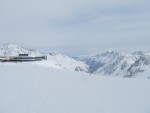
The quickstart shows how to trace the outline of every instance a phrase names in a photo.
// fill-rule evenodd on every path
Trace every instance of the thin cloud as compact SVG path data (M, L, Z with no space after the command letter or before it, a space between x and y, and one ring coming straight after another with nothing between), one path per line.
M44 48L42 47L52 48L56 47L56 51L61 49L61 51L68 52L73 50L78 51L74 48L80 48L77 53L85 53L103 49L104 50L108 48L118 48L130 49L126 46L130 46L130 48L136 48L139 46L145 48L146 44L148 47L150 39L149 40L150 32L149 34L150 26L150 2L147 0L122 0L124 1L116 0L104 0L106 1L98 0L78 0L74 1L66 0L57 0L53 1L45 0L0 0L0 32L1 42L12 42L21 45ZM89 50L88 48L92 48Z

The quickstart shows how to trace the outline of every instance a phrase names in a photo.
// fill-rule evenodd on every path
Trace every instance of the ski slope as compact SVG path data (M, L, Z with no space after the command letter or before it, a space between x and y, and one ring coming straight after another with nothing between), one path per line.
M52 69L32 63L6 63L0 66L0 113L150 113L150 79L134 78L120 78L99 76L95 75L91 76L89 74L80 72L59 70Z

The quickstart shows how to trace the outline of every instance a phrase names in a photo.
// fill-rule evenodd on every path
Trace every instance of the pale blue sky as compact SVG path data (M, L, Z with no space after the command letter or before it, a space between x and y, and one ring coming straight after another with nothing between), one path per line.
M54 50L63 53L71 55L85 54L96 53L110 49L111 50L123 51L146 50L150 50L150 1L148 0L99 0L77 0L73 1L67 0L54 0L56 1L48 0L0 0L0 43L15 43L27 47L43 50L50 51Z

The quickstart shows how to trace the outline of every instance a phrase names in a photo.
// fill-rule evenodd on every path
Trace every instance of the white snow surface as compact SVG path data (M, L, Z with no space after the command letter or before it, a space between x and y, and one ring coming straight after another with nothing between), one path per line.
M6 44L0 45L0 56L18 56L18 54L27 54L35 56L41 56L45 55L47 56L47 60L44 61L34 62L33 63L38 65L50 68L59 69L75 71L78 71L89 72L89 66L84 63L80 61L76 61L76 60L65 55L60 54L55 52L50 52L52 53L46 54L42 53L36 50L26 49L15 44L9 43L11 44Z
M36 62L34 62L34 64L38 64L37 65L46 67L51 68L60 69L74 71L79 71L88 72L89 70L88 68L90 67L84 63L80 61L77 61L65 55L60 54L55 52L53 52L48 55L47 56L47 60L40 61Z
M84 62L85 63L91 67L91 72L94 74L108 76L130 77L142 77L143 74L143 78L150 77L150 73L149 75L147 72L150 72L150 52L137 51L133 53L123 53L112 51L108 51L101 54L92 55L80 56L75 59L77 59ZM145 74L146 72L147 74Z
M29 49L26 49L15 44L9 43L7 44L0 45L0 56L18 56L18 54L27 54L37 56L42 55L42 53L38 51Z
M119 78L93 75L91 76L86 73L81 73L73 71L56 70L45 67L32 63L5 63L0 65L0 113L150 113L150 79L134 78L135 79L129 78Z

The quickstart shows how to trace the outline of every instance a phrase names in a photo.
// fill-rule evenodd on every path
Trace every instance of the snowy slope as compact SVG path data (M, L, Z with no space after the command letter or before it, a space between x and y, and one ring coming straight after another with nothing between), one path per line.
M0 56L18 56L18 54L27 54L37 56L41 55L43 54L38 51L34 50L26 49L14 44L10 43L8 44L6 44L0 45Z
M84 63L80 61L77 61L65 55L64 55L54 52L50 53L47 55L47 60L45 61L35 62L35 64L46 67L50 67L60 69L69 70L76 71L80 71L87 72L88 74L89 70L89 66Z
M139 79L117 78L111 77L93 76L89 76L89 74L83 73L78 73L71 71L67 71L50 69L33 64L29 63L21 63L11 64L7 63L0 67L0 113L150 113L150 83L149 79Z
M106 75L113 76L130 77L150 77L150 73L149 75L148 72L150 72L150 52L137 51L133 53L120 53L113 51L108 51L106 52L101 54L93 55L81 56L77 58L78 60L82 61L91 67L91 72L94 74ZM147 73L148 74L141 74L143 73Z
M35 64L46 67L51 68L62 69L66 70L81 71L88 72L89 70L88 66L82 62L78 61L75 60L67 56L54 52L48 54L44 54L38 51L34 50L26 49L14 44L3 44L5 45L0 45L0 56L17 56L19 55L17 54L24 53L35 56L47 55L47 58L49 58L45 61L34 62Z

